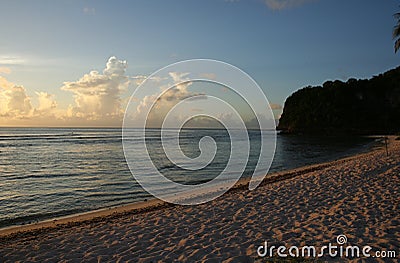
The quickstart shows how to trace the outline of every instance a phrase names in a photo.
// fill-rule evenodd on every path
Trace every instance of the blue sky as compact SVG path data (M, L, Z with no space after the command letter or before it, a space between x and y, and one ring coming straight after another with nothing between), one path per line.
M102 72L108 59L113 56L127 61L126 76L149 75L156 70L176 61L198 58L210 58L230 63L242 69L256 80L272 103L283 105L285 99L294 91L304 86L322 84L325 80L339 79L346 80L351 77L367 78L399 65L400 54L394 54L391 34L395 21L392 15L400 10L400 1L383 0L352 0L346 1L324 0L264 0L155 1L1 1L0 6L0 16L3 22L0 28L0 76L9 83L23 87L31 105L31 111L38 106L37 92L43 92L43 97L52 98L60 111L76 105L76 94L65 88L63 83L77 81L92 70ZM118 95L126 98L133 90L135 85L129 85L126 91ZM13 124L4 120L0 124Z

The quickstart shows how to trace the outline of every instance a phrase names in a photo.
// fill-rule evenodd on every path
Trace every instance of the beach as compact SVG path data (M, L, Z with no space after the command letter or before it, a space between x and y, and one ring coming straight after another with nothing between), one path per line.
M318 164L272 174L256 190L248 191L245 181L224 195L210 202L194 206L183 206L166 204L156 200L57 219L30 225L18 226L0 230L0 262L141 262L265 262L269 255L263 257L256 251L267 242L269 247L277 246L313 246L319 248L330 243L337 245L337 236L344 235L347 239L343 246L349 245L361 247L370 246L370 258L362 257L331 257L326 253L321 260L336 261L399 262L400 256L400 142L390 136L389 157L383 147L374 148L368 152L327 163ZM395 251L395 258L377 258L376 251ZM277 258L276 249L273 256Z

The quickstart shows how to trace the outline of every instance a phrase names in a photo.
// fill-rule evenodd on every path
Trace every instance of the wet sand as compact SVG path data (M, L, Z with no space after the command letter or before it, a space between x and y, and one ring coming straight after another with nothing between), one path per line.
M0 230L0 262L111 262L265 262L268 257L262 258L257 254L257 248L267 241L269 246L310 246L321 247L329 243L336 244L337 235L347 235L347 245L372 246L371 254L378 250L395 251L397 257L392 259L362 258L353 261L366 261L398 262L400 256L400 142L391 137L388 158L384 148L373 149L369 152L332 162L309 166L273 174L264 181L256 190L248 191L245 180L237 187L219 198L208 203L194 206L169 205L157 200L57 219L30 225L14 227ZM322 260L336 261L347 261L346 257L328 258Z

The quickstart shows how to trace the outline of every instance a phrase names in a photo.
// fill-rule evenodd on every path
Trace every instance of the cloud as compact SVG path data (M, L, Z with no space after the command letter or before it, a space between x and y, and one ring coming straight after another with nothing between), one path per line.
M187 122L185 123L184 127L189 128L224 128L224 127L221 122L213 118L211 118L207 116L198 116L196 117L191 119ZM231 116L228 116L220 115L218 119L221 120L221 119L226 117L231 120ZM185 116L181 118L183 119L187 119L187 116Z
M265 0L265 3L269 9L276 10L281 10L293 8L304 5L305 4L317 1L318 0Z
M38 108L35 110L42 112L49 112L57 108L57 103L55 99L54 95L50 94L46 92L36 92L39 104Z
M158 94L154 94L152 95L148 95L144 97L144 98L139 101L139 105L136 108L136 114L140 114L146 110L148 108L157 100Z
M190 74L188 73L173 72L169 72L170 77L172 78L175 84L177 84L182 82L186 82L190 79L186 78L185 77Z
M119 60L115 57L110 57L102 73L93 70L76 81L70 82L65 82L61 89L71 92L74 98L74 103L63 109L58 108L58 104L55 96L49 93L41 91L35 92L33 97L28 96L25 88L10 82L5 78L0 75L0 123L10 125L52 125L56 126L61 125L98 126L118 126L122 123L123 109L121 103L121 93L126 90L129 80L125 73L127 66L127 62Z
M23 59L19 57L15 56L1 56L0 59L0 64L3 65L20 65L26 63L26 60Z
M189 103L177 112L173 113L172 117L182 121L194 113L200 113L201 107L210 103L205 94L199 93L203 91L190 81L188 73L182 72L170 72L162 77L147 77L142 75L132 76L126 76L127 62L111 56L102 71L91 71L74 81L64 82L61 89L70 93L74 100L68 107L60 108L55 95L42 91L33 91L29 92L22 86L10 82L4 77L0 75L0 125L64 126L121 126L125 108L124 106L129 101L134 104L133 112L129 112L129 117L138 118L133 124L138 123L146 117L149 127L160 127L167 113L178 103L184 100L206 100L197 102L199 106ZM129 84L138 85L145 79L150 82L146 94L136 98L126 98L126 92ZM211 122L209 118L199 118L193 121L193 125L198 127L219 126L219 124ZM237 124L231 115L221 112L219 118L235 126ZM282 109L280 104L271 104L272 109ZM153 104L154 106L148 117L144 114Z
M194 93L189 91L188 88L193 83L188 79L185 77L189 74L187 73L170 72L169 74L172 79L173 79L175 86L164 92L162 96L159 99L159 101L167 101L176 102L192 97L200 95L204 95L205 94Z
M143 75L136 75L138 76L129 77L134 80L134 82L138 87L141 83L142 85L142 83L147 77Z
M255 118L249 119L244 119L238 120L230 113L219 113L215 118L206 116L205 115L201 116L197 116L186 123L184 127L193 128L224 128L224 125L227 125L227 127L241 128L241 120L248 129L260 129L259 121ZM189 116L182 115L180 119L186 120ZM264 115L259 116L265 121L268 121Z
M100 125L111 126L116 126L121 124L123 113L123 109L121 103L121 94L126 88L129 83L129 79L125 74L127 63L112 56L107 62L105 68L102 73L96 71L92 71L73 82L65 82L61 89L71 92L74 98L74 103L63 109L58 108L58 104L55 96L49 93L41 91L35 92L33 97L30 97L24 87L10 82L5 78L0 75L0 124L13 125L69 125L92 126Z
M29 116L32 112L33 107L32 106L31 101L29 97L26 93L26 89L22 86L18 86L4 78L5 77L0 77L0 117L6 117L17 118L17 119Z
M50 124L56 120L61 118L54 95L44 92L35 92L36 97L31 98L24 87L20 85L16 85L3 77L0 77L0 124L11 124L18 123L22 120L27 121L27 120L32 121L28 124L38 125L37 121L41 121L46 120ZM33 106L32 99L38 102L38 107Z
M181 100L185 99L194 95L193 93L189 92L187 88L193 83L184 77L188 75L188 73L169 72L170 79L172 79L172 83L169 85L160 87L161 91L165 92L159 97L159 92L155 94L144 96L146 97L142 98L137 107L137 113L141 113L147 109L154 104L155 104L156 109L166 108L167 107L169 108L177 102ZM171 86L175 86L167 90Z
M3 89L8 89L12 88L15 84L11 82L10 82L4 77L0 76L0 91L5 90Z
M164 79L154 78L148 79L156 84L160 84L159 91L156 93L145 96L137 101L136 111L133 118L138 121L145 118L149 126L154 127L160 127L165 116L172 108L174 106L181 101L188 99L199 100L208 98L203 94L190 91L189 88L193 83L186 77L190 74L183 72L168 72L168 78L162 78ZM144 116L145 112L149 112L149 116Z
M4 74L10 74L11 73L11 69L6 67L0 67L0 75L1 73Z
M200 77L205 79L216 80L217 78L216 74L214 73L202 73L201 75L200 73Z
M129 83L129 79L125 74L128 62L119 60L115 57L110 57L102 74L96 71L91 71L90 73L86 74L77 81L73 82L64 82L64 86L60 89L72 92L74 95L75 105L70 105L68 109L67 116L90 120L99 120L105 118L119 120L121 120L123 114L120 97L121 93L125 90Z
M84 7L83 10L84 14L91 15L95 15L96 13L96 12L95 8L91 7Z
M281 110L282 109L282 105L274 103L270 103L270 106L272 110Z
M162 78L157 76L148 77L144 75L136 75L138 76L134 76L128 77L134 81L132 82L138 86L143 83L147 78L148 81L161 82L162 80Z
M4 96L6 97L7 103L7 112L14 114L17 116L25 115L29 115L32 109L31 101L29 97L27 96L25 88L22 86L14 86L10 89L4 92Z

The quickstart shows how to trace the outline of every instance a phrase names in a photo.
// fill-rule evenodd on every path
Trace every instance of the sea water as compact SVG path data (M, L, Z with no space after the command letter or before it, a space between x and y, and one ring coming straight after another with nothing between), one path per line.
M122 145L122 129L111 128L0 128L0 228L17 224L24 224L66 215L146 200L151 197L134 179L126 163ZM147 149L157 169L171 180L184 184L198 184L211 180L223 170L229 160L231 147L229 135L226 130L189 129L181 130L179 138L180 146L187 157L194 158L200 154L198 143L203 136L210 136L216 141L217 151L213 160L206 168L196 171L186 171L170 162L162 150L159 129L147 130L146 137ZM321 162L333 160L365 150L370 140L358 137L316 137L277 135L276 150L270 173ZM260 131L248 131L251 144L250 157L243 177L251 176L258 159L260 147L260 136L267 136L270 141L274 134L272 130L261 135ZM131 133L130 143L138 141L142 135L141 130ZM166 138L168 142L168 131Z

